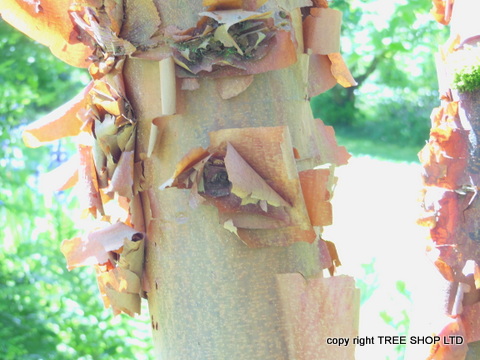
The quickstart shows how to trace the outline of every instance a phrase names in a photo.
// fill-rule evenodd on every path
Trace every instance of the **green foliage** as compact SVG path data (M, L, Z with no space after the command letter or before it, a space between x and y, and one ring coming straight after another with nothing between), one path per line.
M30 122L38 117L39 113L43 113L64 103L74 95L75 89L79 90L81 85L86 82L87 76L86 70L74 68L54 58L48 49L41 45L32 41L0 19L0 52L2 56L0 63L0 120L2 124L2 130L6 131L9 127ZM5 132L0 135L4 139Z
M396 332L399 336L407 336L410 326L410 318L409 313L405 307L399 313L391 314L386 311L380 311L379 315L386 324L394 328ZM395 283L397 292L401 296L402 300L406 300L407 302L411 302L411 295L410 291L408 291L406 283L400 280ZM398 359L403 359L406 347L405 345L396 345L395 350L398 355Z
M372 258L371 262L366 264L361 264L364 272L363 276L356 279L356 286L360 291L361 296L360 303L362 305L373 295L374 291L378 288L379 284L378 283L378 279L375 268L375 263L376 259Z
M405 162L409 163L418 161L418 157L419 147L416 145L410 145L387 142L380 142L369 135L361 135L353 133L350 129L338 128L336 132L338 143L346 147L350 153L360 156L365 155L374 157L380 160L400 162Z
M354 101L348 101L346 98L346 93L344 88L337 84L335 87L324 93L311 99L310 103L315 117L320 118L326 123L342 127L350 126L354 123L353 119L356 113L356 106Z
M480 89L480 49L477 43L477 47L465 46L463 50L458 51L451 55L451 59L454 71L453 77L452 88L462 92L471 92Z
M85 83L85 71L69 67L53 57L47 49L27 39L0 20L0 47L3 56L0 62L0 166L0 224L2 239L0 250L0 350L0 358L5 360L40 359L148 359L151 346L148 318L142 321L125 317L114 318L110 309L105 310L99 296L93 269L82 268L67 272L65 261L59 249L63 239L72 237L78 232L72 219L76 203L70 192L59 193L53 198L38 194L39 175L56 166L69 156L65 141L37 149L26 149L21 141L21 132L23 125L50 111L79 92Z
M354 0L350 1L332 1L331 6L343 11L342 40L342 54L359 86L345 89L338 85L331 90L312 99L312 108L315 116L353 136L367 138L378 143L394 143L403 146L415 146L420 148L428 136L430 110L438 104L437 80L433 55L437 50L438 44L444 42L448 37L448 30L435 22L428 13L432 5L430 0L396 1L377 0L373 1Z
M6 174L0 194L0 200L3 205L0 209L0 225L4 235L2 252L0 252L0 338L9 340L0 342L0 359L105 359L110 358L127 359L138 358L137 352L141 354L149 347L148 336L142 335L146 346L128 347L128 340L134 338L133 331L141 325L148 332L148 325L125 318L114 319L110 310L103 310L92 269L76 269L70 273L66 271L64 258L59 250L60 240L72 237L76 232L71 218L72 208L76 205L69 193L60 194L58 198L51 202L34 192L38 186L35 172L39 167L44 167L49 160L47 149L36 150L42 154L29 158L16 148L16 158L27 171L17 171L15 162L11 161L5 165Z

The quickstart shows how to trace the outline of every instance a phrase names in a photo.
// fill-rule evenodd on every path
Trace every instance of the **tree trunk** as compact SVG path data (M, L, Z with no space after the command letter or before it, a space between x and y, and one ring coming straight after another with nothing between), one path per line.
M289 247L271 247L259 249L250 249L220 224L216 208L208 206L200 206L194 209L189 206L189 190L173 189L157 190L174 173L176 165L189 149L199 146L208 146L208 132L226 128L285 125L289 122L300 131L306 131L301 114L308 114L308 103L302 97L306 91L298 92L298 83L302 84L302 71L298 65L283 71L256 76L254 83L241 95L226 101L219 97L213 79L200 79L200 90L185 94L185 107L181 114L168 121L151 160L145 163L145 172L151 175L152 191L142 195L144 205L155 201L159 207L158 217L145 219L150 223L147 234L149 241L146 250L146 270L151 289L148 295L149 306L154 327L153 335L157 352L167 359L281 359L288 353L281 332L280 302L276 289L275 274L297 272L309 277L321 271L316 244L298 243ZM139 120L137 151L146 153L152 119L162 111L158 107L160 94L150 79L159 79L158 63L132 59L126 65L126 76L131 95L131 100ZM264 100L270 94L271 101Z
M252 84L240 95L227 100L221 98L217 89L221 79L199 78L199 90L179 92L179 112L161 124L161 134L152 156L143 163L148 191L142 194L143 207L158 207L158 211L144 209L148 226L145 270L149 284L148 299L157 358L176 359L282 359L305 358L314 359L353 358L353 346L342 352L324 345L331 324L318 325L319 332L299 344L297 330L289 330L288 315L281 292L282 283L289 298L290 279L280 280L279 274L301 274L306 278L321 278L326 264L321 263L318 238L314 243L298 242L286 247L249 248L233 233L221 225L216 207L202 205L195 208L189 207L189 190L173 188L158 190L172 175L183 156L190 150L200 146L206 148L209 144L209 133L223 129L287 126L290 131L292 145L302 157L297 162L298 170L306 170L322 164L318 151L323 146L307 98L308 56L298 53L299 61L288 68L256 75ZM160 76L158 62L130 59L124 64L127 92L139 122L136 154L147 154L152 119L161 115ZM199 1L179 1L161 4L163 26L182 23L182 28L192 26L202 8ZM346 334L355 335L356 309L347 313L343 323L351 322ZM350 279L341 278L349 290L345 296L354 304L358 298ZM308 348L313 344L317 349L308 353L298 347ZM262 152L261 147L243 155L257 156L256 151ZM192 10L187 15L183 10L187 7Z
M432 127L429 141L419 155L425 170L425 196L424 201L425 213L420 222L429 227L432 243L429 247L429 253L442 277L444 284L442 289L438 289L443 295L430 299L433 308L442 303L444 308L433 314L427 311L422 318L426 324L434 319L429 316L435 317L436 328L434 331L441 339L431 347L428 359L477 359L479 355L476 344L480 339L479 310L480 312L479 281L480 248L479 235L480 207L477 194L480 180L478 143L480 107L479 98L480 90L471 88L467 91L461 86L453 84L454 74L459 74L458 61L463 56L463 62L473 55L468 51L468 46L479 47L475 40L480 30L478 22L467 15L480 11L478 2L469 0L459 0L452 2L434 1L434 13L437 20L444 24L450 24L452 36L447 48L438 57L438 67L440 90L442 104L432 112ZM462 341L451 341L450 336L456 336Z
M80 145L80 167L76 177L85 191L85 211L104 222L101 228L61 244L69 267L96 264L101 294L106 306L131 314L139 312L139 292L148 298L157 359L353 359L354 349L351 339L357 334L359 297L352 278L332 275L339 261L333 244L320 238L323 226L330 225L335 166L345 164L349 157L344 148L337 146L332 129L313 119L308 98L337 83L348 86L355 84L340 55L338 42L341 14L319 0L303 14L298 7L311 5L311 1L145 0L71 2L53 1L40 4L9 0L0 9L13 23L73 65L88 67L93 80L82 93L56 113L26 129L25 139L32 147L59 137L87 132L90 143ZM326 338L348 338L349 346L328 346ZM145 263L143 275L141 261L145 242ZM178 32L174 27L185 29L198 27L193 31ZM323 270L328 268L332 276L324 279ZM304 42L312 56L304 53Z

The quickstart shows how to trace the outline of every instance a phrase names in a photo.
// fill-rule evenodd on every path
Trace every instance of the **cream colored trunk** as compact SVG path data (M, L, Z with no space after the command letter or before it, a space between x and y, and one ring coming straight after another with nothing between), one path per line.
M214 79L200 79L200 90L184 92L184 107L179 115L169 120L159 138L150 161L145 162L145 171L152 186L154 197L143 193L144 207L154 200L159 208L159 216L151 222L147 232L146 269L151 288L148 298L156 350L164 359L287 359L287 349L276 283L276 274L298 272L310 277L320 272L316 244L297 243L289 247L248 248L237 236L225 229L219 222L216 207L200 206L194 209L189 206L189 190L173 189L157 190L174 173L176 164L192 148L199 146L207 147L209 143L208 132L226 128L289 125L294 147L303 149L308 145L305 140L314 138L314 121L305 94L306 64L300 63L287 69L256 75L253 83L245 92L230 100L223 100L218 96ZM161 113L158 63L140 60L128 60L125 71L131 100L139 121L137 153L146 153L152 119ZM148 224L151 214L147 209L145 216Z
M321 274L317 245L301 242L288 247L249 248L234 234L226 230L219 222L217 210L214 206L201 205L194 209L189 206L189 191L175 188L159 190L159 186L171 177L179 160L192 148L209 146L209 132L227 128L260 127L288 125L294 146L306 159L298 163L299 170L313 168L317 137L315 125L306 94L308 57L299 54L299 62L289 68L257 75L246 91L229 100L223 100L218 94L215 79L200 78L200 89L193 91L178 91L177 115L166 121L150 158L144 162L147 187L152 189L142 193L145 217L148 225L145 269L149 285L148 300L157 358L172 360L214 359L257 360L289 359L288 342L275 275L285 273L300 273L307 277ZM161 115L160 71L158 62L132 59L128 59L124 70L128 95L139 123L137 138L137 154L147 153L152 119ZM195 19L185 20L181 2L175 5L170 2L162 5L162 15L174 16L163 21L182 24ZM151 207L159 208L152 215Z

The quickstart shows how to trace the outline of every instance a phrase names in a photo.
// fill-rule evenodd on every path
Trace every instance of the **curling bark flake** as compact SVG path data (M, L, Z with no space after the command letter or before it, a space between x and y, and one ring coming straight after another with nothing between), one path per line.
M325 337L354 337L358 330L359 295L352 278L345 276L322 277L327 267L332 275L339 261L332 243L321 239L322 227L332 223L331 198L335 182L334 167L348 163L349 154L336 144L333 129L312 117L308 99L338 83L344 86L356 85L339 52L340 13L321 0L178 0L146 0L36 1L5 0L0 6L2 17L32 37L49 46L58 57L74 65L88 67L93 82L65 108L28 127L24 139L33 147L53 139L49 131L57 123L55 138L83 133L80 151L79 171L70 171L59 184L70 184L76 179L85 193L85 215L102 221L93 231L61 244L69 267L95 264L105 305L130 314L138 312L140 295L148 299L154 341L158 359L354 359L354 347L327 347Z
M460 360L478 358L479 354L469 343L480 341L480 231L480 207L477 194L480 182L480 165L478 138L480 131L480 89L462 90L454 80L459 71L459 58L467 57L472 48L478 48L478 40L480 33L478 18L470 15L480 12L480 4L476 1L468 0L442 1L434 0L432 12L436 20L445 25L451 25L451 38L441 49L437 57L441 101L441 105L433 110L431 118L432 124L429 141L418 155L424 167L424 213L419 222L430 228L431 245L428 246L428 252L445 282L445 303L444 312L437 315L439 319L444 319L443 326L434 330L443 340L432 346L428 359ZM450 335L460 336L465 340L461 343L448 341ZM448 337L445 344L443 336ZM478 60L476 66L480 67Z

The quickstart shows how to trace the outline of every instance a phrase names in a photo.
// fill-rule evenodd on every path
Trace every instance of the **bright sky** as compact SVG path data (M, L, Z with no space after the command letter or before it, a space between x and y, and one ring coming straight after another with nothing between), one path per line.
M405 1L395 0L374 0L376 1L364 2L362 6L364 10L370 14L364 16L363 21L367 22L371 21L375 26L378 31L388 26L388 22L389 22L394 13L395 7L399 4L405 3ZM357 0L353 1L356 2L360 2Z
M415 311L423 314L421 319L426 320L426 311L438 311L430 296L440 287L437 280L441 277L425 254L426 239L429 230L416 224L420 211L418 199L421 187L421 168L419 164L397 163L379 160L365 156L350 158L349 164L336 169L335 173L339 179L333 198L333 225L326 227L323 237L336 243L342 265L338 269L339 273L353 276L362 283L368 284L367 291L372 291L370 298L362 306L360 312L360 336L397 335L401 328L397 329L385 322L380 315L383 311L397 323L404 319L403 311L407 311L411 321L415 321ZM356 360L362 360L397 359L394 345L382 345L378 344L356 348ZM435 327L431 324L411 324L410 333L429 335ZM408 350L412 359L425 359L424 353L429 351L429 346L415 346ZM411 295L411 302L396 289L396 281L403 281ZM373 263L373 273L368 273L368 265Z

